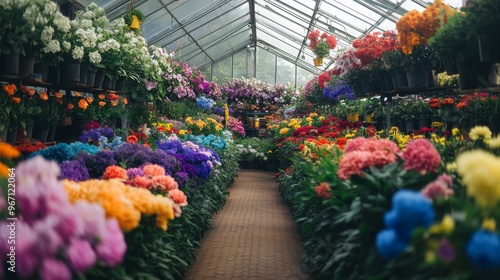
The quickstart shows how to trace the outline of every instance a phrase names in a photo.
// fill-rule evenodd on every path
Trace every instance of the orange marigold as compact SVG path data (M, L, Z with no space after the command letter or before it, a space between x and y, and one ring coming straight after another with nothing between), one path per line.
M106 104L106 102L101 101L97 104L101 107L104 107Z
M91 97L89 96L84 99L90 104L95 100Z

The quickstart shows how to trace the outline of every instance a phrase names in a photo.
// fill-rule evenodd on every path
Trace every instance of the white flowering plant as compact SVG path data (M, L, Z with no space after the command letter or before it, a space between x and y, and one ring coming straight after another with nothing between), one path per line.
M55 16L57 8L57 4L49 0L10 0L6 1L0 1L0 26L3 26L0 30L0 45L2 53L12 53L28 55L36 55L41 47L45 47L42 37L42 33L45 27L51 19Z

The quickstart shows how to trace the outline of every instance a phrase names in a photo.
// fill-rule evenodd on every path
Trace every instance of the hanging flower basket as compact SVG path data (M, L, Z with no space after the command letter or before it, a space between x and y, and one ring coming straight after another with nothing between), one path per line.
M129 28L133 30L137 30L140 29L140 22L139 18L135 15L132 15L132 22L129 26Z
M323 58L319 57L317 57L313 59L315 67L316 66L322 66L323 64Z

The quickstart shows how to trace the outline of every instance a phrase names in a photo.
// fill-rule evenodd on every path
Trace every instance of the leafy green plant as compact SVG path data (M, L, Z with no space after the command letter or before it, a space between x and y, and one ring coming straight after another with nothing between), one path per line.
M128 13L126 13L123 17L125 21L126 24L128 25L132 24L132 16L136 16L140 22L143 22L145 17L141 10L137 9L134 9Z

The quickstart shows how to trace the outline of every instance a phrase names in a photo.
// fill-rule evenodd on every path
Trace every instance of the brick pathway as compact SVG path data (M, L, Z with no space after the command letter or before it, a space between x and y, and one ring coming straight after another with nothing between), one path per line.
M231 187L229 196L223 210L214 216L212 227L208 230L197 253L197 259L192 265L186 276L186 280L220 279L224 280L267 279L271 280L300 279L310 279L300 269L300 259L302 252L298 233L288 208L281 200L274 177L274 173L252 170L242 170Z

